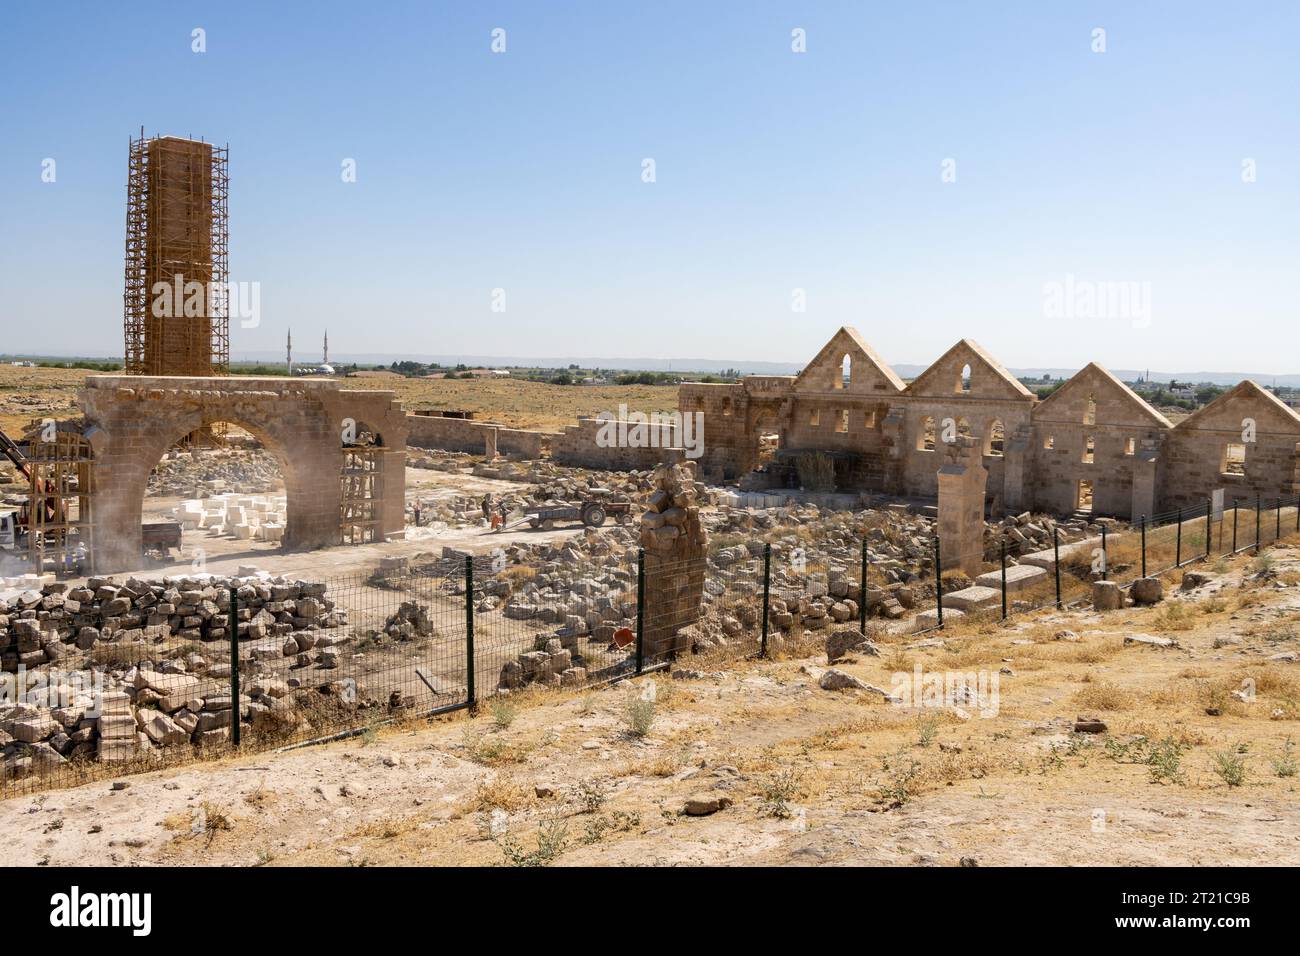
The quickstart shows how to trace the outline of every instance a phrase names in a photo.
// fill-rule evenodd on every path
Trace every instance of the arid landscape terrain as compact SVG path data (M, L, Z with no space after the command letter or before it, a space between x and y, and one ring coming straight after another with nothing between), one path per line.
M620 403L648 412L674 410L677 406L676 386L562 386L525 381L481 379L409 378L390 372L364 372L343 380L348 388L380 388L393 390L409 411L432 408L466 411L511 427L557 430L583 416L593 416L603 411L616 411ZM85 370L14 366L0 363L0 430L16 436L35 418L51 417L58 419L75 416L74 396L87 374Z
M109 864L560 864L1293 865L1300 861L1296 736L1300 712L1297 623L1300 619L1300 550L1285 542L1259 557L1245 555L1196 570L1158 606L1108 612L1047 610L1001 622L962 622L920 638L891 633L834 665L873 688L895 689L901 673L977 672L998 674L993 707L903 706L870 689L826 690L818 686L828 661L812 641L771 661L742 660L581 691L526 692L484 702L475 715L377 725L358 737L324 746L222 760L21 797L0 802L11 864L68 864L92 859Z

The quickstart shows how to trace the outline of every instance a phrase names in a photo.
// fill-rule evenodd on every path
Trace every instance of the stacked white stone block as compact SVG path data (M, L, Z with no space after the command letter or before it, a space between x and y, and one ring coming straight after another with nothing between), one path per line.
M184 500L174 511L174 515L186 530L206 530L211 537L229 536L239 540L256 540L279 544L284 534L286 510L286 498L282 495L248 495L233 493L223 493L209 498Z

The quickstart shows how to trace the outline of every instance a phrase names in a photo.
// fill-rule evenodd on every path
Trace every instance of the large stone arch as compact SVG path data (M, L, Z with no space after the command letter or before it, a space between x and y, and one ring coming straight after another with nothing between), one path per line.
M263 378L200 378L117 376L89 376L78 400L87 418L86 433L95 452L95 567L100 573L136 567L140 560L142 507L148 474L167 450L183 436L204 425L225 421L251 432L280 463L286 488L285 548L315 549L339 543L343 420L349 417L372 425L384 435L385 465L402 474L406 433L405 415L391 392L341 390L336 381ZM381 507L382 531L386 537L401 535L403 527L403 483L390 481Z

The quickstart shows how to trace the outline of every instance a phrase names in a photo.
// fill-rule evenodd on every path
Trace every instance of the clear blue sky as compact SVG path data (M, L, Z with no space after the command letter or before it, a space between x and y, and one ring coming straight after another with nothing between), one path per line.
M231 279L261 283L261 327L231 330L233 353L282 350L287 325L306 356L328 326L332 352L691 357L805 361L842 324L856 325L890 362L928 363L962 335L977 339L1008 365L1078 367L1093 358L1113 367L1300 372L1300 3L1288 2L758 3L9 3L0 6L0 350L119 355L127 138L140 129L230 143ZM1150 282L1150 322L1064 320L1044 315L1044 286L1071 273L1081 280ZM807 54L791 53L791 29L807 30ZM492 28L507 30L507 53L490 52ZM206 29L207 53L191 53L192 28ZM807 312L790 311L792 289L806 289ZM340 163L355 158L357 183L341 182ZM40 181L44 158L57 160L57 182ZM1091 52L1093 28L1106 29L1106 53ZM506 313L489 310L495 287L506 289ZM941 182L943 159L956 159L957 182ZM640 180L645 157L656 160L657 183ZM1257 162L1257 182L1241 182L1244 158Z

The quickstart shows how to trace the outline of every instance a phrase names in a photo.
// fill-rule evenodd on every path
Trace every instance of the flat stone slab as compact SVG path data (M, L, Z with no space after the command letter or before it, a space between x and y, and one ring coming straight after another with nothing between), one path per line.
M1001 594L1000 589L975 585L970 587L944 594L942 600L943 608L953 608L963 611L972 611L999 605L1001 601Z
M938 622L937 610L931 609L916 614L913 631L922 631L937 626ZM952 623L964 617L964 612L956 609L946 609L944 615L945 623Z
M1062 558L1071 556L1078 551L1083 551L1090 555L1094 550L1101 547L1102 537L1098 535L1065 545L1060 546L1059 551ZM1024 555L1018 558L1021 566L1028 565L1040 567L1046 570L1051 570L1055 563L1055 557L1054 550L1050 548L1045 550ZM1108 549L1123 537L1119 534L1107 533L1107 545Z
M1158 636L1146 634L1133 633L1125 636L1123 640L1123 645L1142 645L1163 648L1179 648L1180 644L1176 640Z
M1006 584L1008 593L1013 593L1029 587L1046 577L1047 570L1039 566L1021 564L1006 568ZM1001 570L996 570L979 575L975 580L976 585L1000 590L1001 584Z

